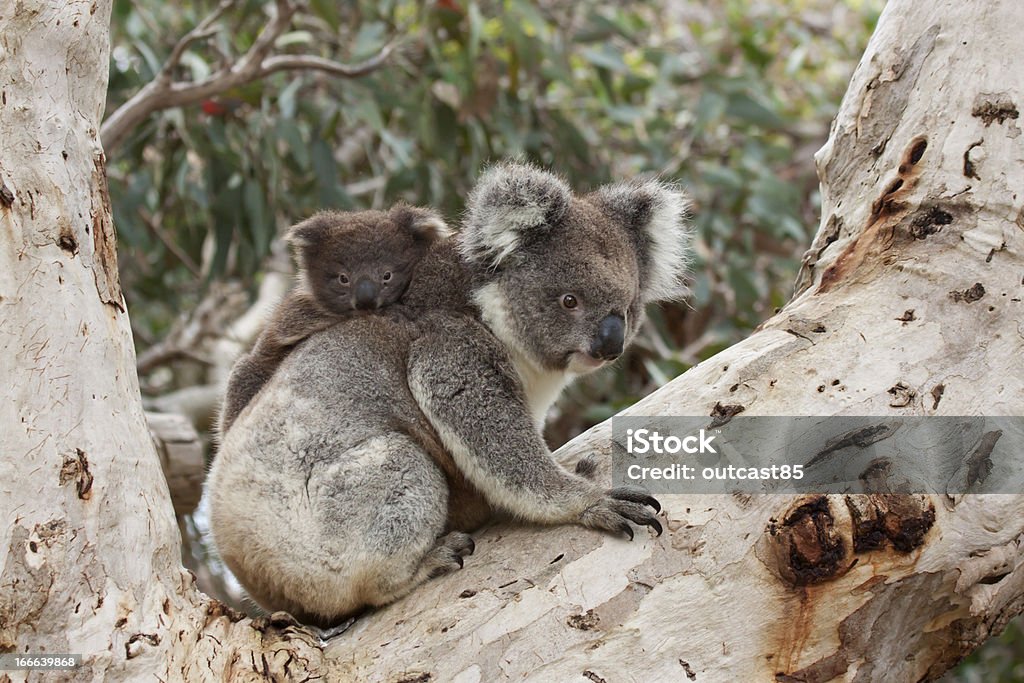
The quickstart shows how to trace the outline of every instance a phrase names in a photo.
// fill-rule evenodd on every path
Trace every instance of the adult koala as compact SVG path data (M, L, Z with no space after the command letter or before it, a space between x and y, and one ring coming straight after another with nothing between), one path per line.
M436 244L419 265L404 300L378 313L354 317L309 338L294 350L226 434L208 479L211 526L218 552L249 593L265 609L287 611L304 622L328 626L367 606L391 603L428 578L459 568L473 541L465 534L497 510L536 524L573 523L633 535L629 521L662 530L648 506L659 509L656 500L635 488L603 490L583 476L565 471L553 460L540 431L545 412L569 380L615 360L640 327L646 304L679 296L686 255L685 199L677 189L657 182L616 184L578 197L556 176L523 164L504 164L486 171L469 199L465 227L456 239Z

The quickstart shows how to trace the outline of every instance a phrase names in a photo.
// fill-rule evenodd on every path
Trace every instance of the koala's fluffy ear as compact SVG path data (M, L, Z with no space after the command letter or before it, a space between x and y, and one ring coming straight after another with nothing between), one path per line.
M415 207L404 204L398 204L390 210L390 218L397 225L409 231L414 237L431 243L451 236L452 231L439 214L430 209Z
M508 162L491 167L479 179L467 202L467 213L460 246L463 254L468 260L494 268L498 266L534 235L538 234L560 220L569 209L572 197L571 190L565 182L553 174L527 164Z
M289 229L285 236L286 242L296 250L300 250L318 246L338 222L337 217L330 212L323 211L316 214L304 221L297 224Z
M600 188L595 193L598 202L606 208L612 217L622 221L634 236L640 254L642 297L645 303L678 299L686 293L683 281L689 265L691 232L687 219L689 201L681 189L675 185L656 180L618 183Z

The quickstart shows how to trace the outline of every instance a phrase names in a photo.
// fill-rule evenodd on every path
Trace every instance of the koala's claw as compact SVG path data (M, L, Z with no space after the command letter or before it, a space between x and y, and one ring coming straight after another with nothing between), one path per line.
M610 498L638 503L652 507L657 512L661 512L661 506L659 502L644 490L636 487L623 486L609 490L607 494Z
M438 544L427 557L426 562L428 571L427 578L435 578L460 569L464 567L464 557L471 555L475 550L475 543L469 535L461 532L452 532L437 540Z
M614 500L610 506L614 512L627 519L637 524L648 526L655 530L656 535L660 536L664 532L660 523L653 514L648 511L643 505L635 502L624 500Z
M475 552L475 543L470 535L462 532L451 532L440 539L440 545L448 547L460 558L471 555Z
M658 501L642 490L631 487L621 487L607 491L604 499L585 510L580 519L581 523L589 527L621 532L627 535L630 540L634 540L634 531L630 523L650 527L659 537L663 532L662 525L648 507L660 512L661 507Z
M328 628L312 627L307 627L315 633L323 644L335 637L347 631L355 623L355 617L352 617L339 624Z

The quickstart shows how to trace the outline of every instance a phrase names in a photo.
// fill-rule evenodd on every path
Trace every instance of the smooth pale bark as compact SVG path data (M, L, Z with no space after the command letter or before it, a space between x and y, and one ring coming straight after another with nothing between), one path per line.
M170 616L186 600L187 575L181 569L178 531L140 402L131 334L118 279L114 232L98 130L105 99L109 52L110 2L25 0L0 8L0 337L0 374L3 378L0 423L4 455L0 461L0 651L81 653L90 656L82 678L102 675L125 680L162 667L163 653L146 642L165 640Z
M668 524L660 539L640 533L634 543L578 528L494 528L483 533L464 570L427 584L405 599L363 619L323 648L303 629L245 619L199 594L180 568L177 528L138 397L130 335L116 283L110 218L96 137L107 67L109 2L70 3L58 10L39 0L0 15L0 87L7 102L0 112L0 177L14 201L0 203L1 360L8 387L2 404L4 533L0 554L0 646L20 651L81 652L88 658L79 679L292 680L484 681L499 680L915 680L935 677L1024 608L1021 540L1024 536L1024 496L967 496L906 499L909 507L892 511L896 523L930 507L936 518L916 548L904 553L887 546L856 555L857 562L811 586L794 582L779 547L808 551L799 521L807 519L850 544L848 504L840 496L820 501L803 519L790 513L799 502L787 497L661 496ZM982 4L890 2L851 86L819 164L823 182L823 221L806 261L796 299L753 336L683 375L630 410L634 415L708 414L741 405L747 414L1020 414L1024 392L1022 303L1024 171L1017 106L1024 94L1024 47L1018 39L1024 8L1014 0ZM609 447L607 423L576 439L558 454L566 462Z

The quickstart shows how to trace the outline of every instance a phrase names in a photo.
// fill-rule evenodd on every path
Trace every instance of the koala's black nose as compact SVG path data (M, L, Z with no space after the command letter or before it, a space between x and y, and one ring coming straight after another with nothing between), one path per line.
M379 290L377 284L370 278L363 277L358 280L355 286L354 294L355 298L355 308L363 310L375 308L376 301Z
M590 354L595 358L603 360L612 360L621 355L624 345L625 322L623 317L616 314L612 314L607 316L599 322L597 334L591 345Z

